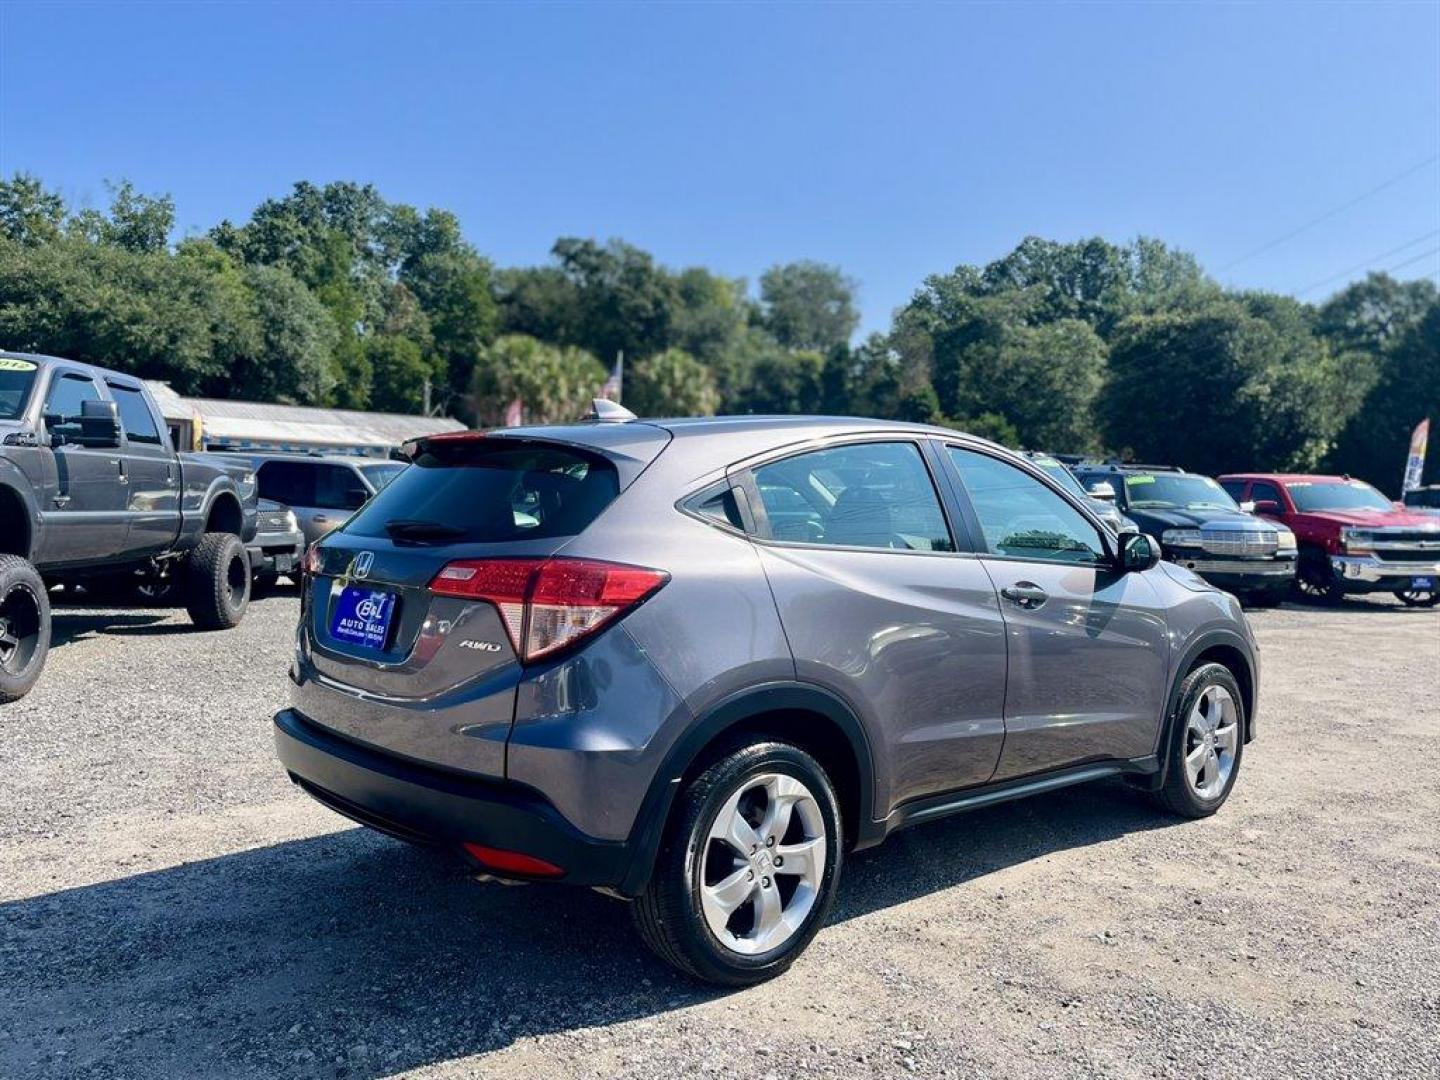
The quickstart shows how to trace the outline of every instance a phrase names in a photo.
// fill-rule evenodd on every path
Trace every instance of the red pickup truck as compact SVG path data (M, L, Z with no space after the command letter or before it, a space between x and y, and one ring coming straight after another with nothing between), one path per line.
M1369 484L1343 476L1295 474L1233 474L1219 477L1222 486L1236 501L1254 503L1253 512L1285 524L1296 534L1299 550L1296 584L1302 594L1332 603L1349 593L1390 592L1408 605L1430 607L1440 601L1440 518L1410 510L1391 501Z

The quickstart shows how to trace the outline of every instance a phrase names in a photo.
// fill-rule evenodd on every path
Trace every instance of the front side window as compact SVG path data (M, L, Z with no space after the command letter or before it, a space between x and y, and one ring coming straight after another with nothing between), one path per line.
M1283 510L1285 504L1276 485L1266 482L1256 482L1251 485L1250 494L1250 499L1255 502L1266 501L1274 502Z
M388 462L383 464L359 466L360 470L369 482L374 491L380 491L406 468L405 463L395 462Z
M93 380L84 376L66 373L53 381L46 399L44 411L47 418L79 419L84 401L91 400L101 400L101 396Z
M983 454L954 446L947 449L959 473L981 528L987 553L1023 559L1094 565L1108 561L1106 548L1097 529L1078 511L1056 493L1016 467Z
M906 441L848 445L801 454L759 467L753 477L766 514L769 539L848 547L947 552L955 549L935 488L917 445Z
M161 440L159 431L142 392L138 390L111 384L112 394L116 402L123 430L130 442L160 446Z
M1375 488L1361 481L1313 482L1297 481L1285 483L1298 512L1317 512L1333 510L1373 510L1388 511L1393 509L1391 502Z
M357 471L349 466L325 464L311 465L315 478L315 500L313 504L316 508L336 510L355 510L364 505L370 494Z

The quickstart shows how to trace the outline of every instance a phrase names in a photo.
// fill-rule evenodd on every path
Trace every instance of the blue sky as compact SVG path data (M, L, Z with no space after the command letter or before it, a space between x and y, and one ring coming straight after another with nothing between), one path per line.
M34 5L0 4L0 172L33 171L77 204L104 205L107 177L175 196L182 231L200 231L306 179L372 181L388 199L455 210L470 240L500 264L542 262L557 235L622 236L674 266L700 264L753 281L769 264L804 257L838 264L859 281L865 329L881 329L926 274L1000 256L1028 233L1066 240L1097 234L1119 241L1146 232L1194 253L1225 282L1298 292L1354 266L1398 266L1399 277L1439 274L1440 200L1440 4L1214 5L469 5ZM1393 179L1384 189L1250 258L1244 256ZM1316 300L1345 277L1304 294Z

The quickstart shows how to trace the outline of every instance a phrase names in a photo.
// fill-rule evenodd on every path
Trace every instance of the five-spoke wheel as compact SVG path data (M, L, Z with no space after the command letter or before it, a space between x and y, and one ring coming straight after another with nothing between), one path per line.
M840 811L831 779L812 756L792 745L769 740L751 743L722 756L682 788L647 889L632 906L637 927L647 944L666 961L706 981L735 986L756 983L784 971L819 929L834 897L842 858Z
M826 827L816 798L803 782L785 774L767 773L747 779L721 806L710 825L701 865L700 900L707 924L716 938L733 951L750 956L782 945L803 924L816 902L827 855Z

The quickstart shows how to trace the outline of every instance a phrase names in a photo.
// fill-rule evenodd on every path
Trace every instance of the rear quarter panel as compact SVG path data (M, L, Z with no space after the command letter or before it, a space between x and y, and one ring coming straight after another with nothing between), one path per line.
M507 777L542 788L564 814L590 835L613 840L628 836L640 806L667 753L696 717L739 689L774 680L794 679L795 669L757 553L747 538L693 518L674 507L677 499L716 478L690 475L682 455L665 454L561 554L643 565L667 571L672 578L657 594L575 655L525 678L517 695L516 715L507 757Z

